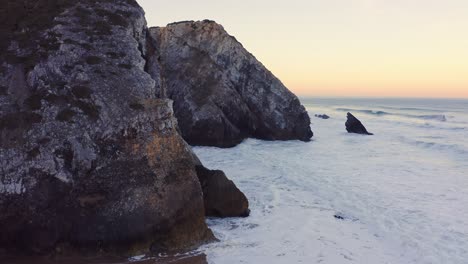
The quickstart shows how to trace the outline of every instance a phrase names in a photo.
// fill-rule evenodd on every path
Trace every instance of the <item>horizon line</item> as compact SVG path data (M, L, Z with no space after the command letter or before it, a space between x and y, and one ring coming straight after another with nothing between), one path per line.
M413 99L434 100L441 99L450 100L468 100L468 97L427 97L405 96L354 96L342 95L338 96L328 95L303 95L297 94L295 95L299 98L312 98L333 99L337 99L341 98L346 99Z

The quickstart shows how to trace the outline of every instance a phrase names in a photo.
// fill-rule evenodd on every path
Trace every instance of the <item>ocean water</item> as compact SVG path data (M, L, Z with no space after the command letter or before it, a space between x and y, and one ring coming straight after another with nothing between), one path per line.
M235 148L223 149L208 147L194 147L195 151L205 165L212 169L222 169L250 199L251 216L247 218L209 219L208 223L220 241L204 246L199 250L207 254L210 263L416 263L459 264L468 263L468 100L402 99L314 99L302 98L302 102L309 112L315 137L308 143L298 141L272 142L248 139ZM347 133L344 126L347 111L352 112L375 136L365 136ZM316 118L314 114L328 114L331 118L327 120Z

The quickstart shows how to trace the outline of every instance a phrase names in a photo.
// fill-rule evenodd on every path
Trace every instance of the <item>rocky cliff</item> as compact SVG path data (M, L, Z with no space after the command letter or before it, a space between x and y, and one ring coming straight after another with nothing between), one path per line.
M175 23L164 28L147 29L143 11L134 0L1 0L0 13L0 251L40 254L54 252L116 252L125 254L151 250L155 252L190 248L214 238L205 223L205 215L225 217L249 215L248 200L222 172L205 169L180 134L191 144L230 147L249 137L276 140L298 139L306 141L312 137L309 117L297 98L276 78L219 25L211 21Z
M0 14L0 247L21 252L40 253L69 248L96 251L127 251L177 249L192 246L211 239L212 235L204 221L204 203L200 184L195 171L196 159L187 144L179 135L170 100L156 99L156 88L160 82L159 71L153 67L150 75L145 70L147 53L154 52L147 44L147 31L143 10L132 0L52 0L24 1L2 0Z
M182 135L189 144L229 147L237 144L248 137L270 140L285 140L296 139L308 141L313 135L308 114L295 95L291 93L288 89L233 37L226 32L221 25L211 21L186 21L149 29L153 45L158 52L150 58L149 73L161 71L164 77L157 86L158 94L166 95L174 101L174 110L180 125Z

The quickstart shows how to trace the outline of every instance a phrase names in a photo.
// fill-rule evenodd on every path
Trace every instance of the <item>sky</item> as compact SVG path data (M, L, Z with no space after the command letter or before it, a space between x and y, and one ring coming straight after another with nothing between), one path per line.
M163 26L174 21L211 19L223 25L227 32L234 36L292 91L301 96L405 97L425 97L468 98L468 0L262 0L172 0L168 1L156 0L137 0L145 10L148 26Z

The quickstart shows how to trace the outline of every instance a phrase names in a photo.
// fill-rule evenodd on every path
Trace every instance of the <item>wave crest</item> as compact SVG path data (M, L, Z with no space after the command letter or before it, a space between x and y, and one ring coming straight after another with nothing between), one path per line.
M438 115L416 115L406 114L392 113L384 111L377 110L361 109L340 108L339 108L334 109L338 111L349 112L356 112L368 114L372 115L381 116L388 115L405 117L410 118L414 118L426 120L434 120L442 122L448 121L446 116L442 114Z

